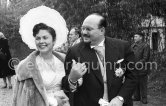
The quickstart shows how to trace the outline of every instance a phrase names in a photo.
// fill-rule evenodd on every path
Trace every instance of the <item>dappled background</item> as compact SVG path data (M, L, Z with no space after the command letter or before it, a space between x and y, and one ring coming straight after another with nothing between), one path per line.
M120 39L128 40L128 41L132 42L132 37L135 32L140 31L144 32L146 36L145 41L150 44L151 50L151 61L154 61L158 63L157 69L152 69L149 78L149 83L148 88L151 95L154 96L160 97L166 89L166 57L165 42L165 38L166 32L165 34L166 6L166 0L0 0L0 31L5 34L9 41L10 49L12 56L21 60L27 56L32 51L22 42L21 37L18 32L19 28L19 19L30 9L38 6L43 4L50 7L55 9L60 12L65 19L67 23L69 30L72 26L76 26L80 27L85 17L91 13L98 12L102 14L107 17L108 23L107 33L106 36L113 37Z

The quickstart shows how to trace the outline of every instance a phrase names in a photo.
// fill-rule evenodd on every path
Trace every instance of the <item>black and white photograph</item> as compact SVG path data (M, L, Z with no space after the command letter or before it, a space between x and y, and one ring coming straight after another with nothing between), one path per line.
M0 106L166 106L166 0L0 0Z

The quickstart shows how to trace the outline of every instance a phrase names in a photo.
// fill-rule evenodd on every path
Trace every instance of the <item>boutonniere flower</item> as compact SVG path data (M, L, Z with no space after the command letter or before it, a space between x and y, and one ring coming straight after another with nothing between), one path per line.
M120 66L120 65L124 60L125 59L121 59L117 61L116 64L117 65L120 67L116 68L115 72L115 76L118 77L122 77L124 73L124 71Z
M122 77L124 73L123 69L121 68L117 68L119 69L116 69L115 73L116 77Z

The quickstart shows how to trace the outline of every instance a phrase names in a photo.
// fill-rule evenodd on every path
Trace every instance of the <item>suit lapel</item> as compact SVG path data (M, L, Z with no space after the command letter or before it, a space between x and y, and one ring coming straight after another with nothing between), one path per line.
M114 73L115 75L114 70L114 64L117 60L118 55L117 52L118 54L117 49L115 46L115 44L113 44L113 39L107 38L106 36L105 43L105 54L106 68L107 82L107 83L110 88L111 84L112 80L113 82Z
M93 73L94 73L94 74L100 83L103 85L103 78L102 77L100 68L96 53L95 54L95 50L91 49L89 45L85 44L79 49L79 51L80 53L83 61L81 62L89 63L87 65L89 66L88 73L88 74Z
M118 53L117 55L118 51L116 50L118 50L115 46L113 39L109 38L106 37L105 42L105 58L106 66L107 82L108 86L111 86L111 83L113 79L115 73L114 72L114 61L115 63L118 59ZM90 72L94 73L94 74L101 84L103 85L103 79L101 73L100 67L98 61L97 56L94 50L89 47L91 46L84 44L79 50L80 53L83 59L82 63L83 62L87 62L90 63L90 70L87 71ZM96 68L97 67L99 68Z

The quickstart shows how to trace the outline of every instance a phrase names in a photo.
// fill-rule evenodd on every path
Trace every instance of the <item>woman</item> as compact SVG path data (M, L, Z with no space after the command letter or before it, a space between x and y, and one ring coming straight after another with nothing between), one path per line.
M16 70L16 78L13 97L13 101L12 105L15 106L69 106L68 98L65 94L63 90L61 90L61 80L65 73L63 61L64 61L64 55L54 51L53 50L54 47L59 38L60 37L58 33L57 27L54 28L49 26L50 25L46 22L40 22L33 27L33 34L34 40L37 50L33 52L26 58L20 62ZM49 10L48 8L44 7L44 10ZM43 8L37 8L42 11ZM28 18L30 20L34 20L29 18ZM21 35L23 36L22 32ZM36 16L35 19L37 19ZM25 19L24 22L26 22Z
M7 86L10 90L12 88L11 79L11 75L12 77L15 73L15 72L12 67L9 67L8 63L11 58L11 55L9 50L8 41L2 32L0 32L0 78L3 78L4 84L5 85L1 88L7 88ZM7 81L8 79L8 83L7 85Z
M18 65L17 72L17 76L16 87L14 90L14 96L15 94L14 101L14 106L23 106L28 103L32 104L29 106L56 106L56 102L57 100L59 106L64 106L63 104L67 103L68 102L68 98L66 96L62 90L61 92L61 80L62 78L65 74L63 62L64 58L63 56L55 52L53 52L53 47L55 43L56 39L56 35L54 29L48 26L43 23L36 24L33 30L33 35L35 38L36 47L39 50L32 53Z

